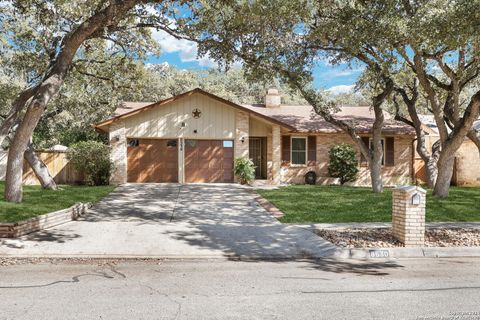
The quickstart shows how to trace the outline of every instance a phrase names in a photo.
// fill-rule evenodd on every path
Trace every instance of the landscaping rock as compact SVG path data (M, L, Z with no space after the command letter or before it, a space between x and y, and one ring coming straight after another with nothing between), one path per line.
M355 248L361 248L382 247L386 248L393 247L403 247L403 244L394 238L391 228L385 228L381 229L364 229L320 230L315 231L319 236L327 240L340 247ZM453 229L439 228L441 229L428 229L425 233L425 247L461 247L480 246L480 229L457 228Z

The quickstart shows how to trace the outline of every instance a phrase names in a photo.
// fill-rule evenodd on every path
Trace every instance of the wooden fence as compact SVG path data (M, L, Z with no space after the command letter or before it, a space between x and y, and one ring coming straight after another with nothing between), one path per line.
M39 158L44 161L48 168L50 173L58 184L78 184L83 182L83 176L76 170L72 166L67 159L66 152L62 151L36 151ZM34 173L26 161L24 161L23 170L24 174L23 175L24 184L29 185L38 185L40 184ZM0 180L5 180L8 151L0 151Z
M80 184L84 181L82 174L78 172L68 160L64 151L36 151L39 157L45 164L57 184ZM23 172L24 172L23 176L24 184L29 185L37 185L41 184L26 161L24 161Z
M416 158L415 160L414 158L414 167L415 181L421 184L426 184L427 182L427 176L426 169L424 161L420 158ZM457 170L458 165L457 164L458 160L459 159L455 158L454 162L453 177L452 175L451 185L458 185L457 176Z

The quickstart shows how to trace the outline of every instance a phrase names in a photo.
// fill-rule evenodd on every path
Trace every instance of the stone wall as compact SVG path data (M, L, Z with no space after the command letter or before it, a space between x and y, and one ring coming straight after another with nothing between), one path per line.
M90 203L77 203L69 208L31 218L23 221L10 223L0 223L0 238L13 238L48 228L75 220L88 212L88 208L92 207Z
M127 182L127 142L125 128L125 124L122 122L113 122L110 127L109 137L109 141L111 148L111 159L114 164L114 169L110 179L111 184L119 184Z
M236 126L235 133L234 149L235 158L240 157L247 158L249 154L249 114L245 112L241 111L237 111L235 119L235 128ZM242 141L243 138L243 143Z

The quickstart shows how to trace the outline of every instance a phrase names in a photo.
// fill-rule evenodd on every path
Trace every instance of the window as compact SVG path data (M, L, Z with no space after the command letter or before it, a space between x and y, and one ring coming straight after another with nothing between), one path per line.
M177 140L168 140L167 143L167 147L177 147Z
M294 164L306 165L307 143L307 139L304 137L292 137L291 140L291 163Z
M137 139L128 139L128 146L131 147L138 147L139 145L139 140Z
M232 148L233 146L233 141L229 140L224 140L223 143L223 147L226 148Z
M385 156L386 152L385 145L385 139L381 139L381 143L383 151L382 162L382 163L380 164L385 165ZM372 150L373 150L373 138L370 138L369 141L369 149Z
M195 148L197 145L197 141L195 140L185 140L185 147Z

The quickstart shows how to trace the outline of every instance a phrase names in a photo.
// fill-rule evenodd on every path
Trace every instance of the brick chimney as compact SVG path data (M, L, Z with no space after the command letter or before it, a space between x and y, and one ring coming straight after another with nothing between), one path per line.
M277 89L275 88L269 88L266 93L265 98L265 107L268 108L273 108L280 107L281 103L281 97Z

